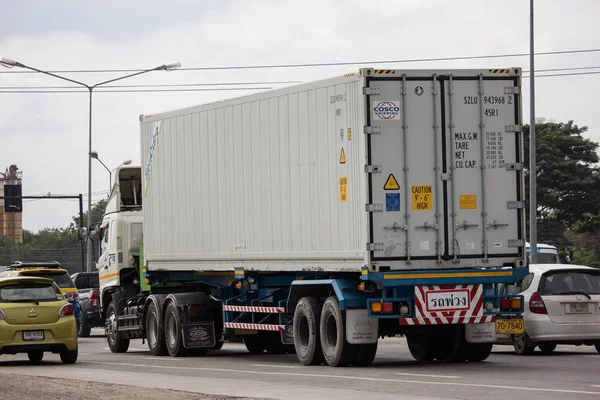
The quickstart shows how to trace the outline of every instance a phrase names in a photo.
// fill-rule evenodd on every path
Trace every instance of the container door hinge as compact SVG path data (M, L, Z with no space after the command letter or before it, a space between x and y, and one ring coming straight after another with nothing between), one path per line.
M505 132L522 132L522 125L505 125Z
M508 240L508 247L524 247L525 245L525 240L523 239L516 239L514 240Z
M366 95L372 96L375 95L380 95L380 89L375 87L364 87L363 90L363 94Z
M381 165L365 165L365 173L381 173L382 167Z
M521 201L508 201L507 204L507 208L510 209L523 209L524 207L524 203Z
M364 129L364 133L367 134L381 134L381 128L377 126L365 126Z
M366 204L366 212L382 212L383 210L383 204Z
M521 94L521 89L520 87L512 86L507 86L509 87L504 87L504 94L510 95L513 94Z
M384 249L384 244L382 243L367 243L366 248L367 246L367 251L383 251Z
M521 163L512 163L510 164L506 164L505 166L506 170L511 171L519 171L523 170L523 164Z

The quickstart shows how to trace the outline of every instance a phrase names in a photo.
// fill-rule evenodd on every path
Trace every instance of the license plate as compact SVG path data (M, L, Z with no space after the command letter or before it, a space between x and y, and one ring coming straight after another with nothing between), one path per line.
M495 323L496 325L496 333L501 334L519 334L524 333L524 323L523 319L519 319L515 318L516 319L496 319Z
M583 314L590 313L589 308L587 303L570 303L566 304L566 313L575 314Z
M44 340L44 331L24 331L23 334L23 340L26 341L39 341Z
M426 308L428 312L443 311L447 311L468 310L470 307L470 301L469 290L465 289L458 289L456 290L444 290L430 291L426 292Z

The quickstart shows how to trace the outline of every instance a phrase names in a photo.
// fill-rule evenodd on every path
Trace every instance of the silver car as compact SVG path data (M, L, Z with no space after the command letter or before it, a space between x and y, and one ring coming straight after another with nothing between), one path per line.
M550 353L556 349L557 345L593 345L600 354L600 269L570 264L533 264L529 266L530 273L524 278L522 286L501 286L499 290L512 294L522 294L524 298L524 311L523 316L526 333L514 335L498 335L497 344L512 344L517 354L524 355L532 354L537 346L543 353Z

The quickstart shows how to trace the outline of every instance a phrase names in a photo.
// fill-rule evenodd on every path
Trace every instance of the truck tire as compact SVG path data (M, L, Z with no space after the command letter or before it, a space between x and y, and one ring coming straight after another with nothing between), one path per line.
M337 297L331 296L325 302L322 309L320 321L320 338L322 350L325 360L329 366L336 367L348 366L353 360L356 353L356 346L347 342L345 332L345 322Z
M357 345L356 351L352 365L357 366L367 366L371 365L375 358L377 350L378 342L373 344L365 344Z
M439 343L439 354L441 359L450 363L456 363L465 361L467 358L467 343L465 339L465 330L464 325L451 325L449 328L448 335L444 336Z
M181 330L181 325L179 315L179 311L177 307L173 302L169 302L165 310L164 323L164 336L168 353L171 357L181 357L187 355L187 351L183 345L183 340Z
M285 354L289 348L284 344L282 343L280 333L278 332L263 332L262 334L265 347L266 351L271 354Z
M407 344L410 352L414 359L419 362L424 361L433 361L436 357L438 355L437 348L434 342L431 337L425 335L419 334L412 334L408 333L407 336Z
M82 314L81 318L78 331L78 336L81 337L89 337L91 333L91 327L87 321L87 318L83 315Z
M243 338L244 343L248 351L252 354L257 354L265 352L265 342L260 334L256 334L254 335L245 335Z
M155 304L151 302L148 308L145 320L145 329L148 346L150 353L154 356L164 356L168 354L165 341L163 328L162 330L160 326L160 318Z
M466 359L471 362L478 362L483 361L488 358L491 353L493 347L493 343L467 343L466 352Z
M225 342L224 340L222 341L217 341L215 345L210 349L212 350L220 350L223 346Z
M107 310L106 327L106 336L109 347L112 353L123 353L127 352L130 343L130 339L126 338L121 338L117 329L117 309L113 300L109 305Z
M302 364L307 365L319 365L323 363L324 359L321 346L319 329L320 325L320 306L318 300L313 297L303 297L298 302L294 311L293 328L293 333L294 345L297 357Z

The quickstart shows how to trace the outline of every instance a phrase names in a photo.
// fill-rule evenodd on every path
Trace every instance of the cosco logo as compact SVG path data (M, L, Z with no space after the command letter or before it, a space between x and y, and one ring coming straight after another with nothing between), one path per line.
M387 101L382 101L374 106L373 111L375 118L380 119L389 120L396 119L399 115L400 109L397 102Z

